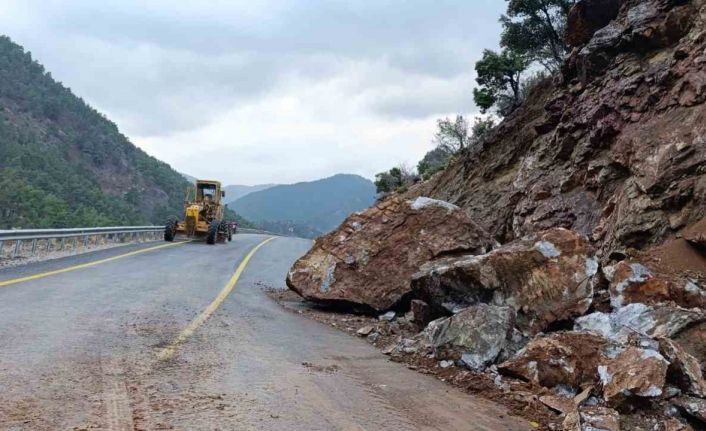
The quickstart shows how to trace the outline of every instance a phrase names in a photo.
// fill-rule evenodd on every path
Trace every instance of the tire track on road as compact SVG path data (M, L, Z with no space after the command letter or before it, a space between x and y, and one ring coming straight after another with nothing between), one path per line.
M131 401L128 390L124 371L118 359L103 355L101 358L100 365L101 369L103 392L103 401L105 405L106 418L105 420L108 431L134 431L133 411Z

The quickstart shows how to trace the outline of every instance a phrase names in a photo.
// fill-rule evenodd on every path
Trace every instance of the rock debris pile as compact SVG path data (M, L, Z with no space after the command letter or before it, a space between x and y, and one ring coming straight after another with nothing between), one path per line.
M308 300L380 315L383 321L402 321L417 328L417 335L401 335L384 350L392 356L418 355L438 361L440 368L457 367L494 376L497 386L511 392L505 380L517 379L530 384L539 400L556 414L563 429L574 431L636 429L673 431L706 428L706 166L706 0L580 0L570 14L567 41L573 48L559 79L535 91L528 103L500 125L479 153L461 158L436 177L350 217L337 230L318 239L310 252L296 263L287 277L289 287ZM380 338L373 325L356 331L360 337Z

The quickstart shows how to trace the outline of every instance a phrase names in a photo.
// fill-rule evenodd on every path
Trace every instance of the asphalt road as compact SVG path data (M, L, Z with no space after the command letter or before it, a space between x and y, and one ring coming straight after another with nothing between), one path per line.
M392 362L364 341L282 309L261 291L264 286L284 288L284 276L294 260L308 250L311 241L279 237L261 247L245 267L240 264L252 249L269 237L243 234L227 245L208 246L202 243L179 244L112 259L161 244L128 246L0 271L0 430L163 430L503 430L528 429L528 422L510 417L501 407L462 393L430 377L418 374ZM235 285L233 276L239 266L243 270ZM223 289L232 286L229 296ZM19 278L24 281L6 284Z

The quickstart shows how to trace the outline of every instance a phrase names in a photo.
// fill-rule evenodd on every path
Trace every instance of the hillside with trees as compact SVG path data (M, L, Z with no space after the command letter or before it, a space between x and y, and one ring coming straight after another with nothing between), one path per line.
M374 184L361 176L341 174L315 181L276 186L249 194L228 205L235 211L264 229L275 232L311 238L316 237L335 228L350 214L370 206L375 201L376 193Z
M150 156L135 146L118 130L117 126L52 77L29 53L6 37L0 37L0 228L36 228L115 225L162 224L168 215L182 213L184 192L189 183L168 165Z
M472 90L472 98L481 114L470 121L462 115L457 115L455 119L445 118L437 120L437 131L432 140L433 147L417 165L416 169L403 166L397 166L388 171L377 174L375 183L379 193L405 192L412 185L422 179L426 180L447 167L454 158L474 156L479 151L497 124L523 106L530 93L558 74L566 56L569 52L569 41L565 37L569 12L575 4L576 0L507 0L506 12L499 17L502 28L499 50L485 49L475 65L477 87ZM617 13L614 4L608 1L599 15L609 15Z
M227 185L223 188L226 193L226 202L233 202L249 194L270 188L277 184L260 184L258 185Z

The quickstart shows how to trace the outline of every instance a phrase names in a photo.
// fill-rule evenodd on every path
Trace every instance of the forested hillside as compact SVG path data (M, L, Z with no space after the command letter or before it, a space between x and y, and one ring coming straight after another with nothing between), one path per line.
M226 194L226 202L233 202L249 194L267 189L272 187L277 184L261 184L259 185L254 185L250 186L246 185L228 185L224 187Z
M307 237L315 237L334 229L351 213L366 208L375 202L376 194L375 186L371 181L356 175L340 174L317 181L275 186L261 191L249 194L231 203L230 207L249 220L268 230L281 233Z
M29 53L6 37L0 37L0 228L31 228L162 223L169 214L181 214L184 194L188 182L168 165L148 155L130 142L114 124L53 78Z

